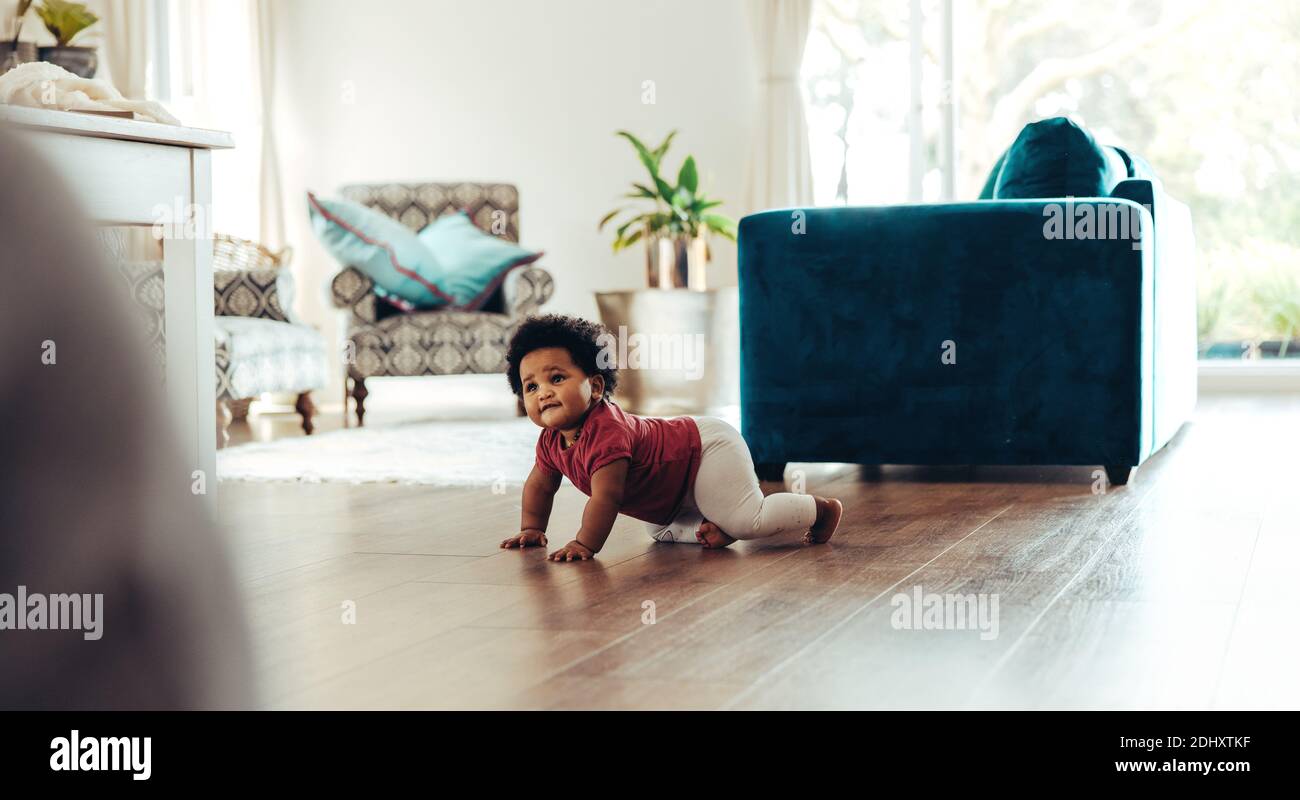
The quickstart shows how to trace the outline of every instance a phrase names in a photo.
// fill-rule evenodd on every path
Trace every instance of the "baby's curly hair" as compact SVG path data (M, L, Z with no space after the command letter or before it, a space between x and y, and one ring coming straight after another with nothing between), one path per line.
M618 371L616 366L599 367L598 356L602 348L598 340L601 335L609 333L604 326L581 318L555 314L528 317L517 329L509 343L506 355L508 381L515 396L522 396L522 385L519 370L522 359L531 352L545 347L561 347L568 351L575 364L588 376L601 375L604 380L604 393L606 397L612 396L617 385Z

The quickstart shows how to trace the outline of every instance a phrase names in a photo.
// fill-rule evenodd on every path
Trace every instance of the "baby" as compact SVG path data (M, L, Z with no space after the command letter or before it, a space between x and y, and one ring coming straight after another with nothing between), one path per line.
M508 380L532 421L543 429L536 445L536 461L523 488L521 533L500 543L502 548L544 546L554 496L564 476L589 497L576 538L548 556L553 561L588 560L603 547L619 512L644 521L651 536L661 542L697 541L707 548L724 548L738 539L756 539L792 530L805 531L804 543L825 543L834 534L843 512L841 501L803 494L779 493L763 497L747 445L738 432L724 421L708 417L652 418L625 413L611 398L617 384L617 368L601 366L599 337L605 328L579 318L549 315L527 319L514 335L507 349Z

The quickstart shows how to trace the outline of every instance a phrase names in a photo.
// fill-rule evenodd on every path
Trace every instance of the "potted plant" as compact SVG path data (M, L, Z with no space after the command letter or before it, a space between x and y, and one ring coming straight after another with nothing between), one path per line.
M32 3L32 0L19 0L15 9L14 18L14 34L12 40L0 42L0 75L21 64L37 60L37 51L33 42L19 42L24 18Z
M39 60L57 65L83 78L92 78L97 70L97 54L94 48L75 46L70 44L75 37L98 21L98 17L83 4L64 0L42 0L42 5L36 9L46 28L55 37L56 45L39 48Z
M710 210L722 204L720 200L711 200L699 191L697 166L693 157L688 155L678 171L675 186L661 176L661 164L677 132L672 130L658 147L650 149L628 131L618 131L633 147L650 176L650 184L635 183L626 197L653 201L653 208L624 206L611 211L599 223L598 230L602 230L622 212L631 211L633 215L620 221L612 247L616 253L642 240L645 244L647 257L647 283L652 288L671 288L686 287L703 291L706 287L705 270L710 256L707 239L708 233L715 233L735 242L736 222Z

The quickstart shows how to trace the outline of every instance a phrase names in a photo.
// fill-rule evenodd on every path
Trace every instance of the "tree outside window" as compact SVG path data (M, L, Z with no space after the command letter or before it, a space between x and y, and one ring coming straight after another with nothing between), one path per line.
M1300 94L1293 87L1300 70L1300 4L1241 0L1097 0L1085 4L1060 0L955 0L955 86L942 85L941 1L924 0L921 65L923 200L940 200L941 101L950 90L957 102L955 200L974 200L995 162L1026 122L1064 114L1089 128L1101 142L1122 145L1150 161L1170 193L1191 207L1197 234L1200 348L1203 357L1300 358ZM819 204L905 202L908 198L910 68L909 0L817 0L804 66L816 199Z

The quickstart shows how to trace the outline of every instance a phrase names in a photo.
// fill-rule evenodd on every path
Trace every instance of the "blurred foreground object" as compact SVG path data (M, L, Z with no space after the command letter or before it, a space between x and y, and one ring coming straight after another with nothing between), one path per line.
M254 704L246 632L227 557L191 470L182 464L154 371L150 373L121 286L94 246L91 227L63 185L7 130L0 133L0 232L0 298L0 366L6 378L0 390L0 411L6 423L0 486L0 708L115 708L119 709L240 708ZM68 618L74 595L85 599L80 620Z

